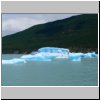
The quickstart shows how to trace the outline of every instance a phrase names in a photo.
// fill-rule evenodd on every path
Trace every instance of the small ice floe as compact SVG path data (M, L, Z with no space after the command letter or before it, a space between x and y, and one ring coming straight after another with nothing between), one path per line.
M83 53L69 53L69 59L72 61L81 61L81 59L83 55Z
M94 58L99 56L94 52L89 52L87 53L69 53L69 59L72 61L81 61L82 58Z
M2 64L17 64L26 63L26 61L22 59L14 58L15 59L6 60L2 60Z
M92 58L99 57L97 56L99 55L94 52L89 52L87 53L86 53L82 56L85 58Z

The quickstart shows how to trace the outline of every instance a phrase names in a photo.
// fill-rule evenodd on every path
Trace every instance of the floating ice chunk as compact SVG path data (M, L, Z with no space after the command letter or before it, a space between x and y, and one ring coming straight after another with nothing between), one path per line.
M27 60L28 61L32 61L30 60L35 61L51 61L52 59L52 57L46 57L42 55L44 54L40 53L38 53L34 55L27 55L20 57L23 59Z
M93 51L91 55L93 56L91 57L99 57L97 56L99 55L94 52Z
M84 56L84 58L92 58L92 57L91 53L85 53Z
M78 56L82 57L83 55L83 53L77 53L71 52L73 53L69 53L69 57L72 56Z
M50 59L43 57L45 58L41 57L35 57L31 58L22 58L28 61L52 61L52 59Z
M47 57L60 58L68 58L69 53L69 49L62 48L52 47L44 47L42 48L41 48L37 51L41 53L42 53L43 56Z
M72 61L81 61L81 59L83 55L83 53L70 53L69 55L69 59Z
M90 52L86 53L85 54L83 53L69 53L69 59L73 61L81 61L81 58L93 58L99 56L94 52Z
M6 60L2 60L2 64L15 64L26 63L26 61L22 59L14 58L16 59Z
M58 53L54 53L46 52L48 53L42 52L40 53L43 57L51 59L62 58L68 58L68 55L66 54Z
M35 57L31 58L31 60L36 61L52 61L52 59L50 59L43 57ZM29 60L29 59L28 58L28 60Z
M89 51L89 53L85 53L84 56L84 58L91 58L98 57L98 55L94 52L90 53Z
M37 54L36 53L35 57L41 57L49 59L55 59L56 58L56 54L47 53L43 52L41 52Z
M44 47L42 48L41 48L37 51L40 52L45 52L48 53L46 52L52 53L56 53L69 54L69 49L62 48L52 47Z
M95 52L83 53L76 53L72 52L72 54L69 50L69 49L62 48L50 47L42 47L44 48L40 48L38 51L34 52L34 50L31 54L25 55L24 55L18 59L18 58L13 59L9 60L2 60L2 64L13 64L26 63L26 61L52 61L54 59L63 58L67 58L71 60L72 61L81 61L81 58L89 58L98 57L98 56Z

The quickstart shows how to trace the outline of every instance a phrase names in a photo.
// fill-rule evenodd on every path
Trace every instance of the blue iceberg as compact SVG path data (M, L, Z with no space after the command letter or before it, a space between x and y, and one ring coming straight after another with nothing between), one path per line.
M94 52L88 52L90 53L85 53L83 56L83 58L92 58L99 57L97 56L99 55Z
M69 54L69 49L60 48L54 47L42 47L44 48L40 48L38 51L38 52L51 53L56 53Z
M81 59L83 55L83 53L70 53L69 55L69 59L72 61L81 61Z
M82 58L94 58L99 56L94 52L89 52L87 53L70 53L69 55L69 59L73 61L81 61Z
M20 58L28 61L52 61L53 57L48 57L50 56L47 57L42 55L42 53L38 53L34 55L25 55Z
M17 58L9 60L2 60L2 64L15 64L26 63L28 61L51 61L55 59L61 58L62 59L63 58L68 59L72 61L81 61L83 57L84 58L94 58L99 56L94 52L82 53L76 53L72 52L72 54L69 50L69 49L54 47L44 47L39 49L37 50L39 51L31 52L30 54L21 56L19 59Z
M52 47L45 47L41 48L37 51L43 54L42 55L48 58L48 57L55 58L68 58L69 53L70 53L69 49L62 48Z
M60 48L52 47L42 47L44 48L40 48L37 52L32 52L31 54L22 56L21 59L23 59L29 61L33 60L34 61L51 61L57 58L68 58L69 53L69 49Z

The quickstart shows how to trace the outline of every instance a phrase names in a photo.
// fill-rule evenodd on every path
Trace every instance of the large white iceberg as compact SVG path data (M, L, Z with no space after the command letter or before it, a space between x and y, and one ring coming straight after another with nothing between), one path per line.
M42 53L43 56L48 57L62 58L68 58L69 54L69 49L62 48L52 47L44 47L42 48L41 48L37 51L41 53Z
M82 53L78 53L70 52L69 49L62 48L52 47L44 47L39 49L38 50L38 51L30 53L31 54L21 56L19 59L17 58L9 60L2 60L2 64L13 64L26 63L28 61L51 61L55 59L62 58L68 59L72 61L81 61L82 58L91 58L98 57L98 55L94 52Z
M52 47L42 47L44 48L40 48L37 52L32 52L31 54L22 56L21 59L23 59L29 61L52 61L53 59L60 58L68 58L69 54L69 49L60 48Z

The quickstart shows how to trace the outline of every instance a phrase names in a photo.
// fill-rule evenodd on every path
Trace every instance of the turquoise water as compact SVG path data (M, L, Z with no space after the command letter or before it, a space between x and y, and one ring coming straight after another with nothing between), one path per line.
M2 81L2 86L97 86L98 84L98 59L96 58L84 58L86 59L82 59L82 61L78 62L74 62L67 59L60 59L54 60L50 62L34 61L29 61L28 63L18 64L2 64L2 77L1 75ZM2 59L7 59L18 58L22 56L21 54L3 54L2 57Z

